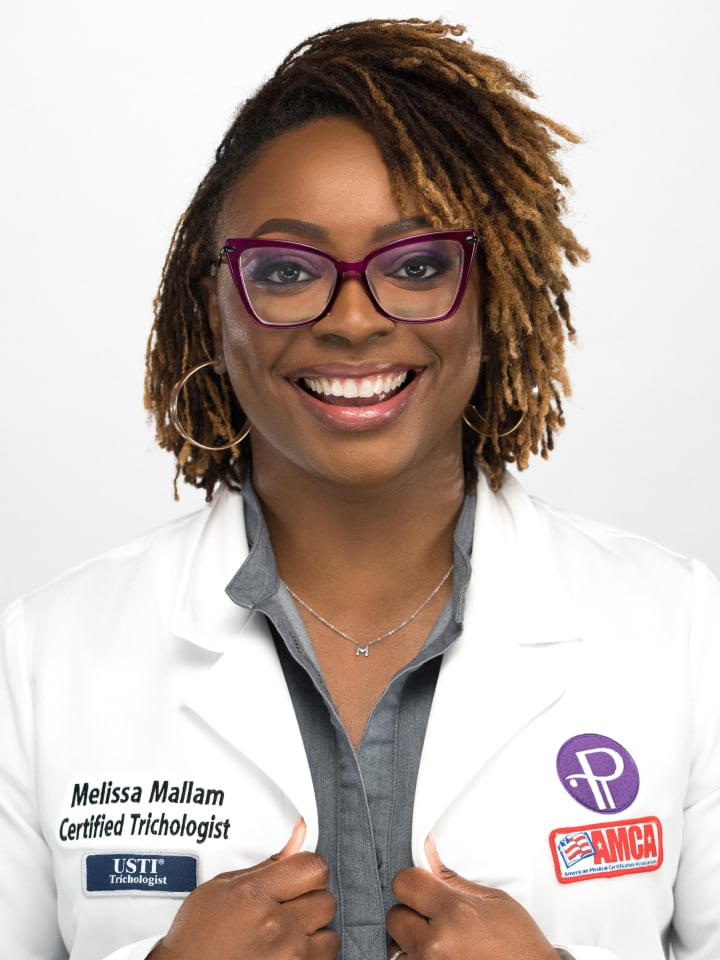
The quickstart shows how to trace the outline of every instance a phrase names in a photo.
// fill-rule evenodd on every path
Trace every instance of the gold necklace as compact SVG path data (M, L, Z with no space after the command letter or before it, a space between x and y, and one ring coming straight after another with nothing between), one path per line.
M451 575L454 566L452 563L440 581L412 614L395 627L383 634L369 641L364 646L338 627L331 623L294 592L285 581L281 581L293 598L298 603L320 622L335 633L354 644L356 648L355 657L362 655L369 657L369 647L388 638L405 628L421 613L437 594Z

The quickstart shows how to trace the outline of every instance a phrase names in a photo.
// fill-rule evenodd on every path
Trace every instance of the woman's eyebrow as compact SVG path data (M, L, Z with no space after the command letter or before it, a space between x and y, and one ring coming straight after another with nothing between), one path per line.
M422 215L412 217L403 219L380 226L373 231L373 239L378 240L389 239L404 233L421 228L425 228L430 229L430 225L426 217Z
M285 232L303 236L316 241L326 241L330 239L330 233L326 228L314 223L293 218L272 218L260 224L250 236L257 237L268 232ZM419 215L381 225L373 230L372 236L374 240L391 239L405 233L421 228L429 229L430 225L426 217Z
M260 224L251 236L256 237L269 232L284 232L302 235L317 240L325 241L329 239L329 231L325 228L313 223L291 218L272 218Z

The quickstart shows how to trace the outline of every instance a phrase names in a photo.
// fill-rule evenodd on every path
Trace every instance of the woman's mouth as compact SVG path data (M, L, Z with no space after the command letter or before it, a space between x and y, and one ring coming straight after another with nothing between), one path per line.
M369 406L385 402L403 390L414 377L414 371L406 370L399 373L373 375L360 378L354 377L312 377L302 378L299 382L302 388L311 395L325 403L338 406Z
M369 372L350 376L323 374L302 375L291 381L303 406L312 416L326 427L334 431L371 431L388 425L398 419L409 404L423 377L423 369L406 368L392 370Z

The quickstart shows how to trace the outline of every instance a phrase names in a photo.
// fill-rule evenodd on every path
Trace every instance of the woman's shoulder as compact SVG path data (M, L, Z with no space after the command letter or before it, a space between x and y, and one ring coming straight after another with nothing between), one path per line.
M691 558L662 544L652 538L635 531L620 527L594 517L562 509L532 495L530 499L538 515L548 527L558 536L585 542L600 550L622 554L637 554L663 562L686 564Z
M174 588L183 578L185 569L192 561L201 545L211 549L219 531L232 524L232 519L242 512L242 501L238 495L223 488L204 506L197 510L153 528L141 535L78 564L36 589L19 598L7 608L6 615L11 617L21 610L25 613L48 611L80 604L86 607L123 606L126 599L142 590L162 592L163 585Z
M715 574L702 559L686 555L657 542L651 537L582 515L562 510L535 498L530 498L541 525L545 530L558 566L565 580L584 593L591 590L598 604L618 602L621 610L631 597L635 607L649 605L658 610L675 611L683 607L691 617L699 608L710 607L720 614L720 583Z
M633 590L645 589L657 594L665 588L675 592L679 589L693 589L693 583L698 579L717 584L714 575L701 560L683 554L659 543L651 537L593 518L559 508L527 493L515 478L511 476L509 484L503 484L502 491L519 527L527 532L527 541L534 543L538 551L545 554L569 580L590 580L600 589L604 583L624 583Z

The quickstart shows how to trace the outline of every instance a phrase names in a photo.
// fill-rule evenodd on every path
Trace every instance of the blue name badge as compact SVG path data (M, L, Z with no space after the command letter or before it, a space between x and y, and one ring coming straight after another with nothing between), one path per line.
M196 888L197 884L198 856L187 855L161 854L156 852L148 854L134 853L88 854L83 855L83 891L88 896L131 895L184 896Z

